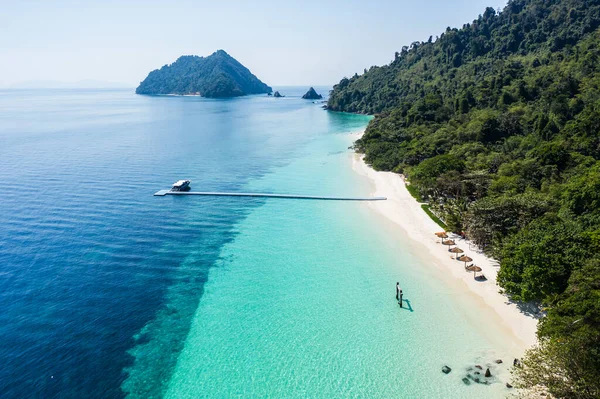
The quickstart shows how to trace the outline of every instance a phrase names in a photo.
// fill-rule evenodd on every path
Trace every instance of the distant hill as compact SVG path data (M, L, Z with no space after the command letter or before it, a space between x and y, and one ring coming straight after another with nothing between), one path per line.
M37 80L25 81L16 83L9 86L12 89L121 89L130 88L133 86L124 83L87 79L86 80L74 81L63 81Z
M174 63L150 72L146 79L140 83L136 90L136 94L177 94L181 95L188 94L198 94L204 97L233 97L251 94L262 94L272 92L272 88L261 81L239 62L223 50L219 50L207 57L191 56L181 56Z

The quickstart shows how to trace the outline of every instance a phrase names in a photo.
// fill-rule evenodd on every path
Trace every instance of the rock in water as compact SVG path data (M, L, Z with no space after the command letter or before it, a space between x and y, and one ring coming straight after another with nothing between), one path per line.
M471 384L470 380L466 377L465 376L462 380L465 385L469 385Z
M489 368L487 368L485 373L485 377L491 377L492 375Z
M451 368L449 366L445 365L442 369L443 373L448 374L451 372Z
M308 92L301 97L304 99L312 99L310 100L318 99L322 99L322 96L315 91L313 87L309 87L311 88L307 91Z
M278 98L283 97L285 97L278 92L280 91L276 91L273 95L273 97Z
M510 389L510 388L514 388L513 387L510 383L506 383L506 387Z
M500 364L504 363L503 362L501 359L497 359L495 362L495 363Z

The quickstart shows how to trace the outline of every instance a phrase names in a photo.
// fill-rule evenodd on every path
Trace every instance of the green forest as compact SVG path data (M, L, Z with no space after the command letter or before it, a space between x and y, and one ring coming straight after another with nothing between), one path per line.
M498 285L514 300L538 303L547 313L538 326L539 345L529 351L515 372L515 383L521 387L545 386L549 393L560 398L600 398L600 0L513 0L500 12L488 7L478 18L459 29L448 28L438 37L402 47L389 65L364 69L364 74L342 79L331 92L327 109L376 115L354 147L374 169L403 173L411 183L411 193L427 202L430 208L452 231L463 233L500 262Z

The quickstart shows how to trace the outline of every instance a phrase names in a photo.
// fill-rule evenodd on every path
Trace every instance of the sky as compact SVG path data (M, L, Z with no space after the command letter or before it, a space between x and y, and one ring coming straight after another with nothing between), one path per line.
M181 55L209 55L218 49L223 49L247 67L258 77L270 86L293 85L331 85L370 66L388 64L403 45L438 36L448 27L460 27L476 18L489 6L500 9L506 1L494 0L373 0L368 1L314 0L221 0L215 1L189 0L93 0L77 1L55 0L0 0L0 88L26 81L54 81L71 82L89 80L121 83L134 88L152 70L173 62Z

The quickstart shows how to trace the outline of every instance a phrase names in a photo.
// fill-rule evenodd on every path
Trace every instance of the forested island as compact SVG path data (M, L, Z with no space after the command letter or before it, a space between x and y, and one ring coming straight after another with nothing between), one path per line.
M136 94L146 94L157 95L161 94L196 95L216 98L241 96L251 94L263 94L272 92L272 88L261 81L244 66L223 50L219 50L207 57L202 57L189 55L180 57L173 63L151 72L140 84L136 90Z
M489 7L477 19L459 29L448 28L437 38L404 46L389 65L371 68L335 84L328 101L328 109L376 115L355 147L375 169L403 173L410 182L409 190L419 199L426 201L451 231L463 233L500 262L498 284L513 300L534 302L548 312L538 325L539 346L529 350L514 375L518 386L528 388L541 385L557 398L600 398L600 29L600 0L511 0L500 13Z

